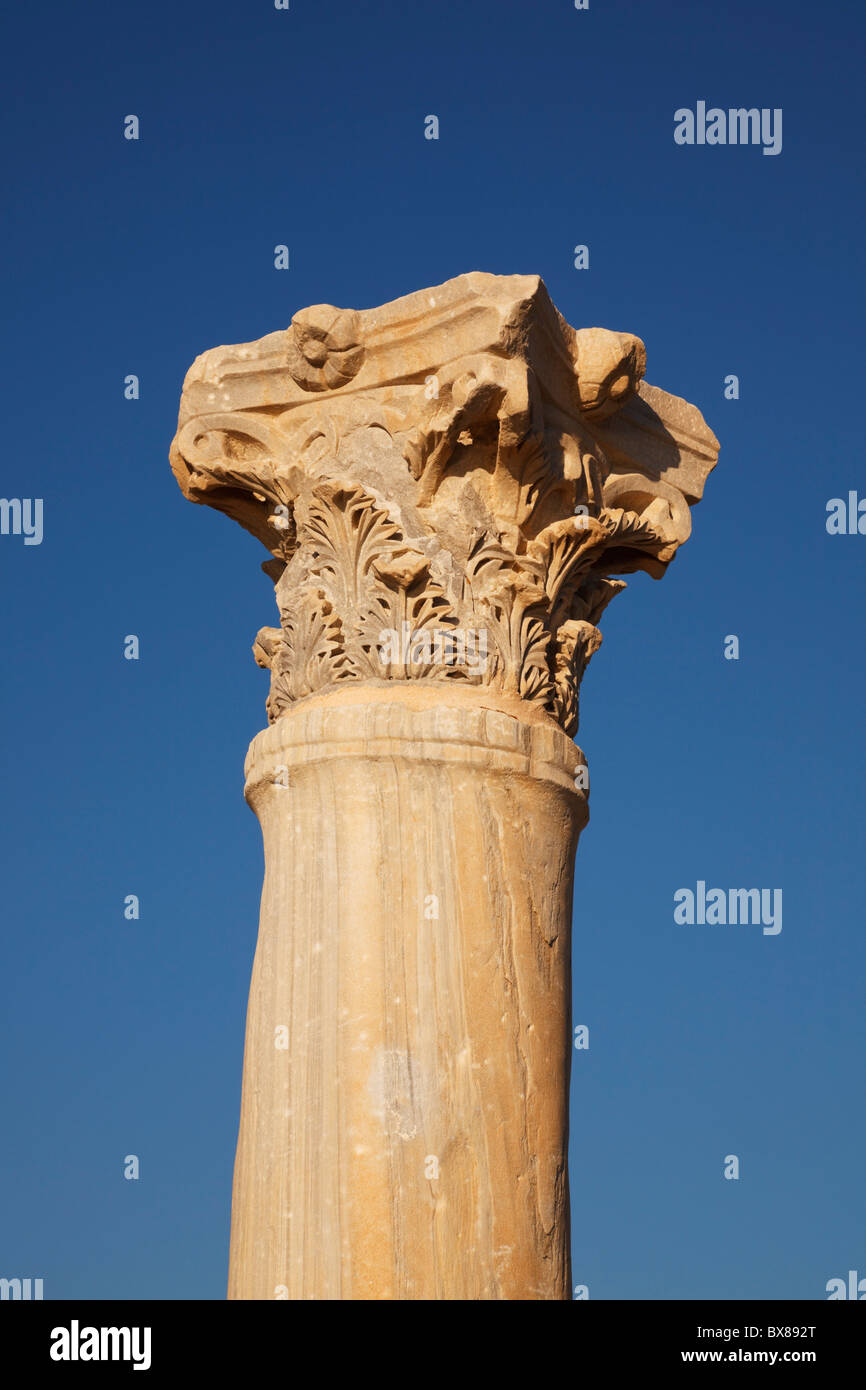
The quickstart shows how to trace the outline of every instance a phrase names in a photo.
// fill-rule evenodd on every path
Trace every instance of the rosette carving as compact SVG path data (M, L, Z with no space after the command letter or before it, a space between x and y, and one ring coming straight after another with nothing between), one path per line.
M305 390L315 392L338 389L353 380L364 360L364 349L360 334L359 315L353 310L341 310L329 305L316 305L299 312L293 317L287 345L287 355L290 372L295 382Z

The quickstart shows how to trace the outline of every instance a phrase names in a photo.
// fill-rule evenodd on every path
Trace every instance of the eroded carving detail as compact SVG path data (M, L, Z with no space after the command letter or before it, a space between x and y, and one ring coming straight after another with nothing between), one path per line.
M718 444L695 408L642 382L646 351L638 338L601 329L574 330L557 314L538 278L471 274L375 310L356 312L318 305L295 316L289 333L203 354L188 373L171 463L186 496L225 511L260 538L273 557L263 566L275 581L281 628L264 628L255 640L255 660L272 671L267 713L273 723L298 700L348 681L415 680L482 684L532 703L551 714L570 735L577 730L579 680L601 640L597 619L623 583L612 576L642 569L659 578L690 530L690 511L716 458Z
M307 391L322 391L338 389L348 383L357 374L365 355L360 338L358 314L352 310L341 310L329 305L315 305L294 315L287 347L287 356L292 377L297 384Z

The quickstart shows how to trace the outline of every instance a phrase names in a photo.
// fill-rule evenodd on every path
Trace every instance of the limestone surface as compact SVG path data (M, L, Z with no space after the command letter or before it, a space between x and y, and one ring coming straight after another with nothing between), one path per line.
M574 330L558 314L538 277L472 273L373 310L357 312L320 304L295 315L291 325L256 342L210 350L194 361L185 382L171 466L187 498L221 509L258 537L270 552L281 625L262 629L255 646L257 660L272 671L268 718L275 721L300 699L358 681L407 680L486 687L516 696L549 713L571 735L577 730L579 684L585 665L602 640L596 624L605 606L624 585L619 576L642 568L658 579L690 531L690 512L716 459L719 445L696 408L644 382L645 348L636 336L597 328ZM487 652L483 666L465 655L470 641Z
M230 1298L561 1300L570 1297L567 1155L573 865L578 836L588 817L588 773L576 734L582 673L601 641L599 617L630 571L660 577L690 532L690 513L717 458L718 442L695 407L645 382L645 345L630 333L568 326L537 277L469 274L365 312L316 304L258 342L211 349L187 373L170 461L184 495L233 517L264 544L280 622L257 633L254 658L270 670L269 727L252 740L245 793L263 828L266 872L248 1012L240 1130L233 1192Z

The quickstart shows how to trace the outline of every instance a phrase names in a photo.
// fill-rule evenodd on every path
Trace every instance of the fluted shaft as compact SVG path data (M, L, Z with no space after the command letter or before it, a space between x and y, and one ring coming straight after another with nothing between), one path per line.
M570 929L574 854L587 803L573 783L580 751L548 718L514 717L472 693L362 687L304 704L254 739L247 760L247 797L262 824L266 874L247 1022L242 1108L233 1200L229 1297L268 1299L561 1299L569 1297L567 1115L570 1045Z

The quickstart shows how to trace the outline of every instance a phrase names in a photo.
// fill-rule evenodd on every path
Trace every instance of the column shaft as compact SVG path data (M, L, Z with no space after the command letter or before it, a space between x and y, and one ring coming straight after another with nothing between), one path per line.
M247 796L261 823L265 848L265 879L247 1022L241 1122L234 1183L229 1297L262 1299L561 1299L569 1297L567 1123L570 1052L570 933L574 852L587 807L573 780L581 753L550 719L515 717L474 694L390 687L320 698L300 706L254 739L247 762Z

